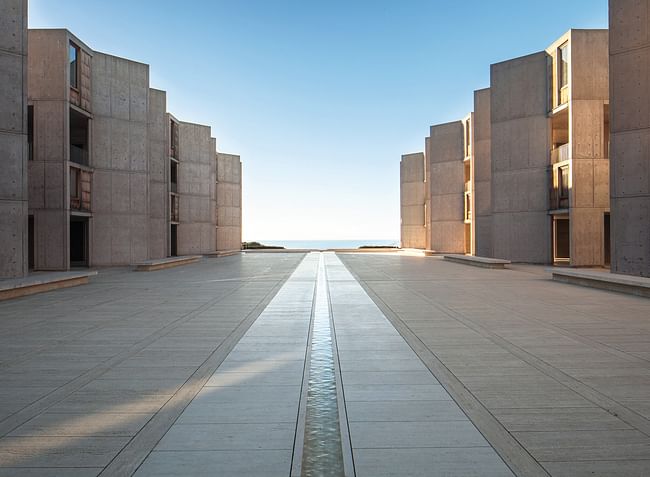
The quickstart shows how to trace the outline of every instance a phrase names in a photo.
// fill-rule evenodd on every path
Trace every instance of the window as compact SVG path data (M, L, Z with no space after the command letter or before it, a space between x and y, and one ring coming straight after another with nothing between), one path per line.
M69 45L69 51L70 73L70 86L73 88L78 89L79 83L79 69L78 65L79 49L76 45L71 42Z
M171 161L170 181L171 185L171 191L173 192L177 192L177 187L178 165L175 161Z
M569 65L569 55L568 42L559 47L558 52L558 61L559 65L558 72L558 82L560 89L568 85Z
M558 189L559 199L569 199L569 166L564 166L559 168L558 169Z
M70 208L77 209L81 209L80 196L80 170L74 167L70 167L69 172L69 176L70 204Z
M34 124L33 115L34 109L33 105L29 105L28 108L28 159L33 161L34 157L34 152L33 148L34 138Z

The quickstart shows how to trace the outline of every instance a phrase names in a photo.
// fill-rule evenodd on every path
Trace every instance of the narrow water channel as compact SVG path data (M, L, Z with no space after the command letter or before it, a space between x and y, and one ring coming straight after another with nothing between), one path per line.
M321 254L319 265L311 344L307 398L305 432L301 475L305 477L326 476L344 476L343 456L337 399L336 380L334 364L330 317L324 260Z

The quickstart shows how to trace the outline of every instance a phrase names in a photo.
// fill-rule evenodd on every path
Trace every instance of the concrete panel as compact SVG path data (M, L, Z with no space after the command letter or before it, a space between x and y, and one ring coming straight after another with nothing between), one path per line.
M610 20L609 36L610 52L610 114L611 128L610 171L612 250L612 272L650 277L650 93L647 86L650 79L650 7L647 1L609 0Z
M570 211L571 245L571 265L575 267L601 265L604 260L604 211L594 208L572 208Z
M550 220L546 212L548 208L548 172L550 144L550 126L547 114L547 56L545 52L535 54L492 65L491 72L490 105L491 111L491 193L492 217L492 245L494 257L518 262L545 263L550 262Z
M570 65L571 71L571 100L574 101L583 99L594 100L598 99L603 100L609 99L609 63L608 46L609 42L607 30L578 30L571 30L570 37L571 59Z
M428 182L427 194L430 205L428 211L430 218L430 246L433 250L449 253L464 253L464 247L464 154L464 131L462 122L458 121L431 127L426 155Z
M417 248L422 249L426 248L425 207L426 194L425 185L425 153L415 153L402 156L400 164L400 191L401 213L401 247L406 248Z
M0 222L3 226L0 231L0 274L0 278L18 278L27 275L28 208L27 201L29 192L27 184L27 96L27 0L7 0L0 5L0 161L3 166L3 173L0 182Z
M492 256L492 240L491 219L492 209L491 184L492 180L491 141L491 121L490 88L479 90L474 92L473 153L474 192L475 251L476 255L488 257Z

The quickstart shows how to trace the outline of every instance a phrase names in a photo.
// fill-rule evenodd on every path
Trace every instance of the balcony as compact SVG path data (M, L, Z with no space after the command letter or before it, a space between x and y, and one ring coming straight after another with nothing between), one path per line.
M555 164L566 161L570 160L570 143L567 143L551 150L551 164Z
M91 193L92 171L82 167L78 167L74 165L70 165L69 172L70 209L80 211L87 212L91 212Z

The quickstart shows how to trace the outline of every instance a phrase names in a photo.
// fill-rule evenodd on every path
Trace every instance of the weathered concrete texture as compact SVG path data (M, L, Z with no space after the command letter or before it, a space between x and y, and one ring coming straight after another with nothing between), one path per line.
M168 256L168 247L169 195L169 169L168 132L166 108L166 92L150 88L149 93L148 124L149 185L149 259L156 259Z
M489 257L493 256L492 236L491 173L491 133L490 110L490 88L479 90L474 92L473 149L474 201L473 221L475 222L475 246L476 256Z
M4 167L0 179L0 244L0 278L16 278L26 276L28 267L27 244L28 229L27 220L28 211L27 164L28 153L27 139L27 0L12 0L3 2L0 6L0 86L0 155L0 161Z
M375 301L419 356L517 475L585 476L598 475L613 477L644 476L650 473L650 408L647 397L650 390L650 322L650 301L642 298L557 283L549 280L543 267L512 265L510 270L488 270L451 263L440 259L399 256L347 254L338 256L360 279Z
M491 65L491 91L490 98L491 110L492 232L493 256L515 262L548 263L551 259L551 235L550 220L547 214L549 199L547 168L549 164L550 138L550 126L548 116L547 56L544 51L527 56Z
M74 38L67 30L29 30L29 71L28 82L29 102L33 105L34 129L33 160L29 161L29 212L34 218L34 269L39 270L67 270L69 266L69 176L68 171L69 145L69 116L70 104L68 56L69 41ZM74 40L83 50L89 52L86 46L75 38Z
M609 98L608 67L608 34L606 30L572 30L559 41L569 40L570 52L570 75L568 95L571 172L570 209L569 213L571 241L570 262L571 266L605 266L604 216L609 210L609 166L608 149L609 137L605 128L608 111L605 106Z
M200 254L214 252L216 247L216 142L211 136L211 127L184 122L179 122L179 150L178 191L180 198L180 223L178 227L178 255Z
M93 186L91 264L100 266L125 265L148 259L149 213L148 107L149 103L149 69L148 65L101 53L96 52L93 58L92 76L93 80L92 101L94 111L92 153L92 164L95 168Z
M242 241L242 167L240 156L222 153L217 153L216 158L217 179L216 190L216 251L227 251L240 250Z
M650 7L647 1L634 2L619 0L609 0L610 21L609 40L610 44L611 164L611 202L612 258L611 267L613 272L650 277L650 108L648 87L650 63L650 38L647 33L650 28Z
M421 153L402 155L400 166L401 235L401 248L425 249L427 245L425 214L426 188L425 175L425 154Z
M429 139L427 142L426 157L428 188L427 193L430 198L430 205L427 212L430 217L430 226L428 237L427 249L448 253L464 253L464 163L464 130L462 122L458 121L445 124L431 126Z

